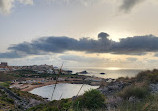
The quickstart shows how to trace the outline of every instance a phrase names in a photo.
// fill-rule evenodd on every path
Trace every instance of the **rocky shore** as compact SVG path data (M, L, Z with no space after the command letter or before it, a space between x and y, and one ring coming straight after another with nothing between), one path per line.
M102 84L99 88L99 89L102 93L103 94L106 96L109 95L111 95L119 91L120 91L125 87L131 84L129 83L124 82L120 81L117 81L113 82L109 82L111 83L106 82Z
M56 83L56 80L54 80L50 78L27 78L27 79L20 81L16 81L12 82L12 86L11 84L10 88L16 88L21 90L22 91L30 91L36 88L44 86L51 85ZM58 78L57 84L58 83L64 83L79 84L86 84L94 86L100 86L102 82L103 80L104 82L104 79L96 77L84 76L78 76L74 77L62 77Z
M157 92L158 94L158 80L156 79L158 70L154 70L151 72L148 71L139 73L136 77L131 78L125 77L127 78L121 77L117 79L107 78L106 79L94 77L77 75L75 76L67 76L59 77L57 81L58 81L57 83L62 83L81 84L96 85L101 86L96 90L105 97L105 100L104 105L107 107L102 107L106 109L104 110L109 110L109 111L117 109L121 111L122 111L121 108L130 109L126 106L132 105L130 107L133 111L136 107L140 110L138 105L136 104L141 104L143 109L146 109L152 103L156 103L151 107L157 108L156 106L157 100L153 98L158 97ZM12 87L19 89L23 92L27 93L31 90L35 88L44 86L54 84L56 83L56 79L55 81L54 78L46 77L48 78L26 78L22 80L12 82ZM27 100L23 99L21 104L18 99L14 98L13 98L16 102L16 104L22 106L24 105L26 109L33 106L37 105L41 103L44 104L44 102L36 99L32 98L26 101ZM71 99L67 99L67 101L76 101L74 100L76 99L72 98ZM80 98L80 96L75 96L75 98ZM51 103L47 101L46 104L47 104ZM53 105L52 104L49 106L51 107ZM60 101L61 100L57 101L60 102ZM153 76L152 78L150 77ZM152 101L154 102L149 102Z

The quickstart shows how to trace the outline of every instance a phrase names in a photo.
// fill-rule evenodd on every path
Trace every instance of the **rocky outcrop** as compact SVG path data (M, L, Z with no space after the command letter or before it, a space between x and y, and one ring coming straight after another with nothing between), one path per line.
M119 82L112 82L110 83L106 84L108 85L102 86L98 89L103 93L101 94L103 94L107 96L108 95L110 95L119 91L123 89L125 86L130 85L129 83Z
M152 93L158 93L158 83L156 84L150 84L150 88Z
M0 90L4 92L8 97L14 100L14 104L16 108L17 107L23 111L28 109L29 108L42 103L41 101L35 99L31 99L27 100L25 98L17 96L17 94L16 94L7 88L0 86Z
M88 74L88 72L86 71L80 71L82 72L77 72L77 74Z
M16 95L15 93L8 89L4 87L0 86L0 90L4 91L5 93L8 97L13 99L14 100L14 104L15 106L20 108L24 110L26 110L26 108L27 104L29 103L22 98Z
M4 87L0 86L1 91L2 90L8 95L12 98L17 100L20 101L21 99L21 98L8 89Z

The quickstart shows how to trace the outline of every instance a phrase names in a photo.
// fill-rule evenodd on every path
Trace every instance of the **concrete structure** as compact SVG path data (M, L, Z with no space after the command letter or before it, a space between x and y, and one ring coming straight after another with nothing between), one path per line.
M4 67L8 66L8 63L6 62L1 62L0 66Z

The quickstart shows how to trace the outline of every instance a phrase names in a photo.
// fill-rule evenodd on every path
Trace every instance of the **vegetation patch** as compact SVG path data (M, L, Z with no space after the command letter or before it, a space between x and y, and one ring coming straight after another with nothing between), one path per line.
M7 82L1 82L0 85L1 86L8 88L9 88L11 82L9 81L5 81Z
M156 69L152 70L154 71L149 71L149 70L141 72L135 77L136 81L145 81L151 83L158 83L158 70Z
M57 101L55 100L50 102L46 104L41 104L31 108L26 111L69 111L67 110L71 109L72 104L72 100L70 99L64 99Z
M148 94L149 96L149 87L144 83L138 83L133 85L132 85L124 88L119 94L119 96L125 99L129 99L131 97L135 97L140 99L145 98Z
M2 82L11 81L15 79L15 78L17 78L12 75L8 73L6 73L0 72L0 81Z
M74 102L73 107L76 109L84 108L91 109L96 109L103 108L105 105L104 100L105 102L105 98L101 93L101 92L95 89L90 89L92 90L86 91L83 95L83 96L78 97Z
M127 100L124 101L120 103L116 109L116 111L157 111L158 107L158 94L152 94L150 95L149 95L144 98L140 101L131 102Z

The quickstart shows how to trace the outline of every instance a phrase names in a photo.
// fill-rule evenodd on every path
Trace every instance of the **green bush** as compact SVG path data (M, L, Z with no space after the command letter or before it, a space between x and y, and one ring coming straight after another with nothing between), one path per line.
M72 105L72 100L70 99L64 99L60 100L54 100L50 102L49 102L46 104L41 104L36 106L29 109L27 110L30 111L68 111Z
M60 110L64 111L69 109L71 107L72 103L73 102L68 99L62 99L59 105Z
M45 104L41 104L37 105L26 110L29 111L43 111L43 108L45 108Z
M133 85L131 86L125 87L119 94L119 96L123 97L124 99L128 99L128 98L133 96L134 97L141 99L145 97L149 94L149 88L146 86Z
M9 88L11 82L9 81L5 81L7 82L1 82L0 85L1 86L8 88Z
M0 81L2 82L11 81L15 79L16 78L12 76L14 75L3 73L4 72L0 72Z
M75 110L76 109L83 109L81 108L94 109L103 108L105 106L104 101L105 101L105 97L100 93L101 92L95 89L90 89L92 90L86 91L83 95L83 96L78 97L74 102L73 106Z
M1 97L1 100L5 101L9 103L14 104L14 100L10 98L6 97Z
M60 110L56 107L49 107L47 108L46 108L42 111L58 111Z

